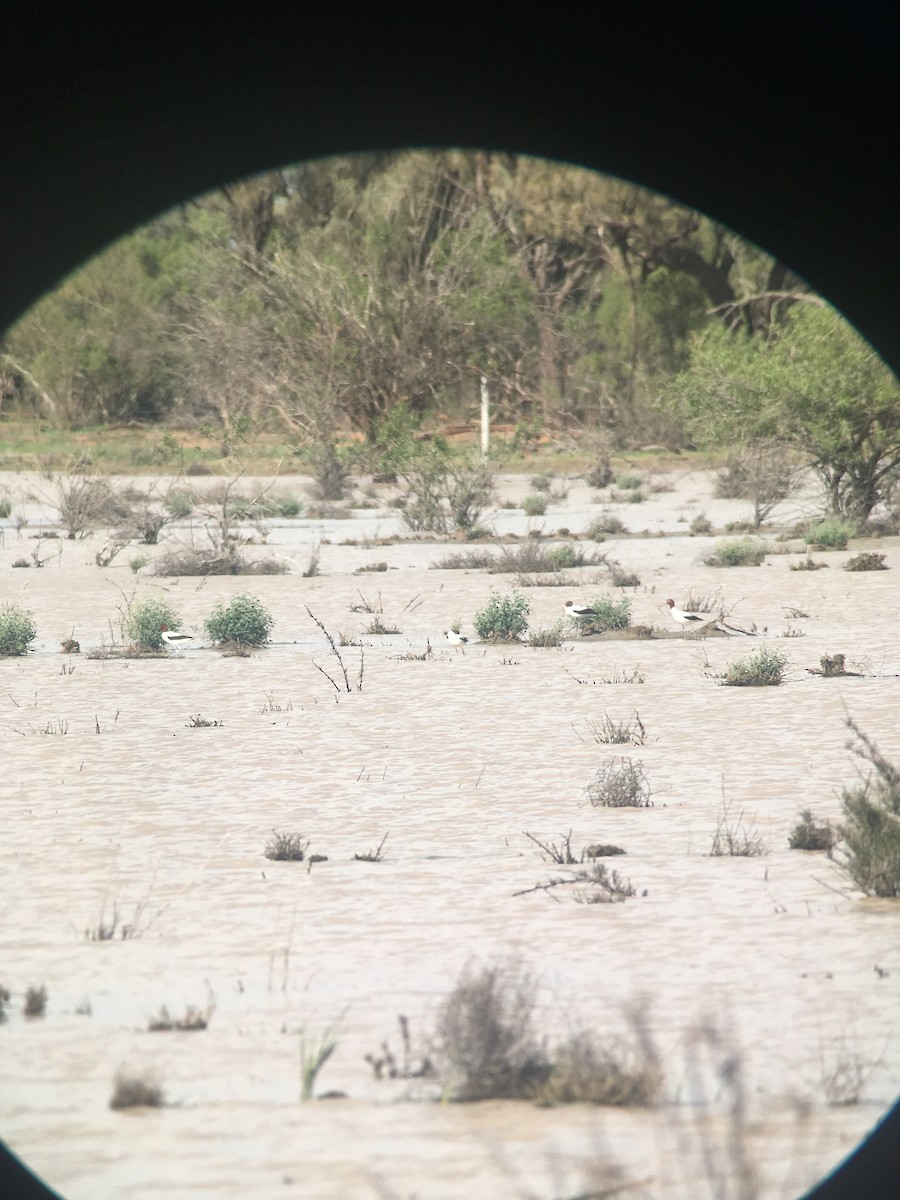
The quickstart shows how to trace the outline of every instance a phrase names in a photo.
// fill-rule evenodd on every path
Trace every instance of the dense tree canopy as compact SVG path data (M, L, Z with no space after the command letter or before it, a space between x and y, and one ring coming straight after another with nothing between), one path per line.
M375 441L380 425L398 404L417 416L440 412L464 418L477 402L480 376L488 377L496 412L510 420L605 428L624 443L675 435L674 423L655 405L659 387L688 363L691 336L713 324L765 337L804 288L783 266L709 219L628 183L549 161L489 153L412 151L362 155L312 162L231 185L162 216L108 249L42 301L9 333L0 351L0 404L38 412L61 427L101 422L215 423L226 438L235 426L278 425L308 444L353 428Z
M719 326L708 329L693 350L689 367L663 388L663 398L700 443L738 445L771 439L796 448L822 478L833 510L854 520L864 520L900 479L900 384L871 348L835 311L823 305L807 303L795 306L782 326L770 330L767 336L751 336Z

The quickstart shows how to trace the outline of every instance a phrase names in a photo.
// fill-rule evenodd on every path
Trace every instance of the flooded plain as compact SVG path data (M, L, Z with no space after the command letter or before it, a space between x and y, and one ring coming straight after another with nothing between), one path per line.
M759 567L717 569L700 564L715 538L687 536L688 523L702 510L716 526L747 516L747 502L712 500L708 475L682 472L642 503L609 505L630 530L595 547L637 574L630 619L668 636L631 640L570 637L557 649L478 644L472 620L494 589L508 593L516 578L430 565L465 546L413 539L386 506L345 519L278 521L251 556L289 558L291 573L264 577L156 578L151 563L190 532L170 525L156 547L131 547L104 568L94 562L103 538L28 540L55 519L33 476L5 476L2 486L30 524L2 523L2 597L32 611L39 631L31 654L1 660L3 852L0 862L0 981L12 994L0 1035L0 1136L40 1177L70 1200L123 1197L514 1198L553 1200L590 1192L648 1199L798 1196L840 1162L878 1121L900 1091L900 905L858 894L834 860L787 846L801 809L838 822L841 786L855 782L861 765L848 748L848 714L894 763L900 761L900 539L815 554L829 569L791 572L806 549L766 533L772 552ZM400 1014L422 1047L464 966L519 962L538 979L537 1024L552 1039L575 1027L626 1039L640 1011L664 1066L663 1098L655 1108L543 1107L520 1101L441 1104L421 1081L377 1079L368 1058L400 1047ZM165 595L196 639L189 650L147 659L88 658L116 634L121 607L131 595ZM537 888L564 874L526 834L546 843L614 843L627 853L610 861L637 893L620 904L578 904L575 887ZM203 622L218 601L250 591L274 614L272 645L247 657L225 657L204 639ZM576 481L542 518L497 508L485 522L498 533L584 531L599 511L593 491ZM653 806L640 809L593 807L585 791L599 768L623 754L644 764ZM727 610L759 638L683 637L664 600L720 592ZM568 571L571 587L525 587L531 630L552 626L564 605L614 591L602 565ZM765 641L789 656L781 687L723 688L714 676ZM117 1071L154 1072L168 1105L114 1112L108 1104ZM300 1103L301 1037L314 1044L332 1028L337 1042L309 1102ZM761 838L761 857L709 856L722 815ZM274 862L263 855L273 831L299 832L324 862ZM206 1030L149 1032L148 1021L162 1009L211 1009ZM641 746L598 743L597 721L637 714L646 734ZM850 574L840 568L860 547L884 553L889 570ZM808 670L838 652L858 675L826 679ZM340 649L350 684L307 608L332 634L363 643ZM46 1016L22 1017L26 989L47 987ZM779 527L814 509L811 493L773 515ZM500 494L517 499L530 491L526 477L504 477ZM399 634L370 635L367 606ZM39 545L42 569L11 569ZM92 941L91 932L116 919L117 937ZM451 645L444 633L457 621L470 642ZM140 550L152 561L135 573L127 562ZM60 641L73 636L82 653L62 655ZM380 862L357 859L385 839ZM320 542L319 574L302 576Z

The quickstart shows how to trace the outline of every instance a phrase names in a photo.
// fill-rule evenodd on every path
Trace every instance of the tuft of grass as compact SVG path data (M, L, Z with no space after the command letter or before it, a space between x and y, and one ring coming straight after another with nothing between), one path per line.
M586 719L586 725L593 741L602 744L631 744L637 746L645 744L646 730L636 709L628 719L616 720L605 713L600 720Z
M695 536L709 535L714 531L714 527L712 523L705 514L701 513L694 517L689 526L690 533Z
M783 683L788 659L782 652L767 646L762 646L753 654L743 659L737 660L729 665L724 674L719 677L722 685L738 687L759 686L776 686Z
M849 540L856 534L856 528L854 524L836 516L829 516L809 526L804 535L804 541L809 545L814 545L833 550L842 550L846 548Z
M454 552L445 555L431 563L432 569L455 569L468 570L491 569L496 561L494 554L489 550L481 548L474 548L469 550Z
M29 987L26 992L23 1007L23 1015L28 1019L44 1018L46 1011L46 1007L48 995L46 986L42 985L38 987Z
M226 605L221 601L204 624L208 635L216 643L236 643L247 646L262 646L267 642L274 624L274 619L258 598L247 593L235 597Z
M303 840L303 835L296 832L280 832L273 830L273 837L266 844L264 848L264 854L266 858L276 861L292 861L299 862L303 861L310 842Z
M844 565L844 570L851 572L864 572L888 569L885 563L886 555L882 553L864 552L851 557Z
M527 646L534 648L558 648L564 640L564 620L559 620L548 628L529 631L527 638Z
M363 632L372 635L396 635L403 632L397 627L383 622L380 615L375 615L369 625Z
M500 643L515 641L524 635L527 629L527 620L530 609L529 600L515 592L507 597L492 591L487 605L473 616L473 625L480 640Z
M535 494L526 496L523 501L521 506L526 515L530 517L545 515L548 505L548 497Z
M7 603L0 606L0 656L11 656L25 654L36 635L37 629L30 613L15 604Z
M805 558L799 562L790 564L789 569L792 571L815 571L821 569L827 568L830 564L814 560L809 553Z
M537 574L557 574L568 569L602 564L605 560L603 555L587 554L579 547L567 542L549 547L537 540L529 538L518 544L501 546L498 555L492 558L488 569L493 573L515 573L520 575Z
M377 862L383 861L383 848L388 836L387 831L376 848L360 854L353 854L354 861Z
M648 1107L654 1104L659 1094L662 1078L660 1067L655 1056L647 1054L644 1043L632 1049L619 1042L612 1042L605 1046L598 1043L594 1033L584 1030L572 1034L554 1050L551 1075L535 1097L541 1105L577 1103L610 1106Z
M300 1099L305 1102L313 1099L316 1080L320 1072L337 1048L336 1024L326 1028L318 1038L312 1039L303 1027L300 1032L301 1092Z
M0 498L0 519L6 519L10 517L12 513L12 502L7 498Z
M845 855L841 865L856 887L868 894L883 897L900 897L900 771L882 755L873 741L848 717L845 722L858 741L851 744L857 756L871 767L870 773L854 787L845 787L842 792L843 822L840 829Z
M642 762L623 757L611 761L597 770L595 777L587 787L586 792L588 799L593 806L614 807L630 807L639 808L652 806L650 788Z
M183 1016L175 1017L170 1014L167 1006L162 1005L157 1015L148 1019L148 1031L153 1032L166 1031L199 1031L207 1029L211 1017L214 1010L214 1005L210 1004L203 1010L191 1006L187 1007Z
M0 1024L2 1024L7 1020L6 1007L11 998L11 993L6 987L0 984Z
M759 566L770 551L768 546L757 538L745 537L738 539L719 539L711 552L701 559L704 564L712 567L728 567Z
M603 513L590 524L585 535L588 539L596 541L603 541L607 535L614 535L628 532L625 524L617 515L610 513Z
M163 1089L151 1072L145 1072L139 1075L121 1070L115 1076L112 1096L108 1105L113 1111L136 1107L165 1107L165 1099Z
M768 849L760 833L744 824L742 809L735 819L732 815L732 804L723 796L720 812L709 853L709 857L722 856L754 857L767 855Z
M831 851L838 839L837 832L829 821L818 822L809 808L800 811L800 819L790 832L788 840L789 847L793 849L819 851Z

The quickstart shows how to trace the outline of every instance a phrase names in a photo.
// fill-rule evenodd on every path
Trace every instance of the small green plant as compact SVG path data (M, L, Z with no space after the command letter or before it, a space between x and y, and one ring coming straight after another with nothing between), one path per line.
M367 628L362 632L372 635L396 635L402 632L400 629L391 623L386 623L382 620L380 615L375 615Z
M517 640L525 634L530 607L529 600L516 592L506 597L492 591L487 606L475 614L473 625L478 635L483 641L508 642Z
M176 519L187 519L194 510L194 501L191 493L184 490L174 490L169 492L165 500L164 507L171 516Z
M714 528L711 521L705 514L700 513L695 516L691 522L689 528L690 533L695 536L707 535L712 533Z
M148 565L150 561L149 557L145 555L139 555L129 560L129 567L135 575Z
M264 853L266 858L276 861L288 861L303 862L310 842L303 840L303 834L295 832L280 832L273 830L273 837L265 844Z
M130 604L125 613L122 624L124 634L143 651L159 651L163 649L162 626L174 632L181 628L182 621L168 601L160 598L150 597Z
M273 514L286 519L293 519L301 516L303 509L303 502L295 495L289 494L274 501L273 506Z
M301 1101L310 1101L313 1097L317 1076L337 1048L336 1026L332 1025L326 1028L316 1040L309 1037L305 1029L301 1029L300 1036L301 1085Z
M377 862L383 861L383 848L388 836L387 831L376 848L360 854L353 854L354 861Z
M15 604L4 604L0 609L0 656L25 655L30 644L36 636L37 630L31 614Z
M755 686L775 686L783 683L788 659L782 652L767 646L763 646L753 654L730 664L720 679L721 683L726 686L742 687Z
M114 1110L138 1107L165 1107L164 1091L151 1072L145 1072L139 1075L120 1070L115 1076L112 1096L108 1106Z
M593 806L614 807L632 807L639 808L652 806L650 797L651 793L642 762L623 757L612 761L597 770L595 777L586 788L587 797Z
M828 549L837 550L845 549L850 538L856 534L856 526L842 518L835 516L830 516L822 519L809 527L804 535L804 540L807 544L821 546Z
M548 628L529 631L527 638L527 645L534 648L558 648L564 640L564 623L561 619Z
M900 771L882 755L873 741L863 733L850 717L845 721L859 743L854 746L856 754L872 768L868 776L854 787L844 787L842 795L843 822L840 831L846 856L842 866L856 887L868 894L883 897L900 897Z
M885 553L864 552L851 557L844 565L844 570L851 572L864 572L888 569L885 563Z
M0 518L10 518L12 511L12 501L6 498L0 498Z
M526 496L523 501L521 506L527 516L531 517L544 515L548 506L548 498L545 496L535 494Z
M632 491L640 488L644 481L642 475L636 472L621 472L616 475L615 480L616 487L623 491Z
M831 851L838 839L837 833L829 821L818 822L809 808L800 811L800 819L790 832L788 842L791 849L822 851Z
M156 1016L148 1019L148 1031L153 1032L184 1031L201 1031L207 1028L214 1008L214 1004L210 1004L204 1009L198 1009L193 1006L187 1006L184 1015L180 1017L171 1016L167 1007L163 1005Z
M208 635L216 644L235 643L246 646L261 646L265 644L274 625L274 619L258 598L246 593L233 598L227 605L221 602L206 621L205 626Z
M770 551L764 542L750 537L737 539L721 539L717 541L714 550L702 559L705 565L717 567L759 566Z
M603 513L590 524L585 536L591 540L603 541L607 535L614 535L627 532L627 528L624 522L617 516L611 513Z
M2 1024L8 1019L7 1016L5 1007L9 1002L11 998L11 992L4 986L0 984L0 1024Z
M22 1014L28 1019L44 1018L45 1014L48 995L46 986L30 987L26 991Z
M534 491L538 493L547 494L551 491L553 476L552 472L548 470L540 473L531 477L530 484Z

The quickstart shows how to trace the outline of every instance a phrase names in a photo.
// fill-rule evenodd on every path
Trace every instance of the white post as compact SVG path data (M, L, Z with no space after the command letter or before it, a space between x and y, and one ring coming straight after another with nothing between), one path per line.
M489 396L488 381L483 374L480 379L481 409L481 454L483 459L487 458L489 452L490 428Z

